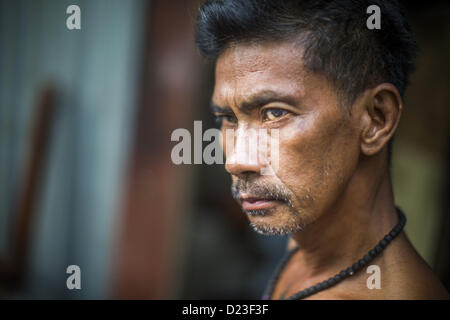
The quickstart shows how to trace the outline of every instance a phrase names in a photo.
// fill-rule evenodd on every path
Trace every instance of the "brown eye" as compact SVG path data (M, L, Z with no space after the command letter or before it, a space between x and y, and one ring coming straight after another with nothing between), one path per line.
M287 114L288 112L288 111L276 108L270 108L263 111L263 121L272 121L277 119Z

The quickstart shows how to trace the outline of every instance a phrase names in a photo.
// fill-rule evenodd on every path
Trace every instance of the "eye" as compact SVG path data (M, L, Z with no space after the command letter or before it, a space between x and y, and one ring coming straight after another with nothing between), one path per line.
M276 120L281 117L287 114L289 112L287 111L282 109L274 108L269 108L264 110L263 111L263 116L262 114L263 121L272 121Z
M226 114L217 114L219 115L215 115L215 120L218 125L235 124L237 121L235 116L234 115Z

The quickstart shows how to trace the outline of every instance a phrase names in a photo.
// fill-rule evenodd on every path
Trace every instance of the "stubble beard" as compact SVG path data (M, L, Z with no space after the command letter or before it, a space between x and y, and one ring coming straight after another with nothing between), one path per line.
M252 184L238 179L237 183L233 183L231 187L231 191L234 198L240 205L239 192L244 191L251 191L252 194L263 197L269 197L281 202L282 204L286 205L290 215L294 221L282 226L276 226L252 222L250 217L262 217L270 215L278 215L277 208L260 210L243 210L249 220L249 224L252 229L259 234L270 236L280 236L289 235L304 230L308 224L302 219L302 213L294 207L293 199L295 196L286 188L282 186L253 183Z

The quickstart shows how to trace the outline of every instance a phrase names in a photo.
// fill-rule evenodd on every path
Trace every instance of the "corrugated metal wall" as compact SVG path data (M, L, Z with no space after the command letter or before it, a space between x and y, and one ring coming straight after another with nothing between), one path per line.
M86 1L20 0L22 1L0 1L0 243L2 252L7 251L12 209L27 151L34 108L40 91L48 81L53 83L58 97L48 159L32 236L32 249L26 290L18 296L38 298L106 298L115 223L130 133L130 126L135 110L136 83L139 73L140 43L145 1L98 0ZM80 265L82 274L82 291L69 291L66 287L66 267L71 264ZM66 26L66 7L75 3L81 7L81 30L68 30Z

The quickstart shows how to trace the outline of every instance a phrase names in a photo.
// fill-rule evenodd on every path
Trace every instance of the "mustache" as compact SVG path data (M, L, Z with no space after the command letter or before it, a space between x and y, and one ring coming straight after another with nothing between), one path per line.
M237 202L241 204L240 194L242 193L249 194L254 197L265 199L271 199L287 203L292 208L292 196L289 190L283 186L278 185L274 184L270 184L266 182L252 182L240 179L239 179L232 183L231 188L231 192L233 197Z

